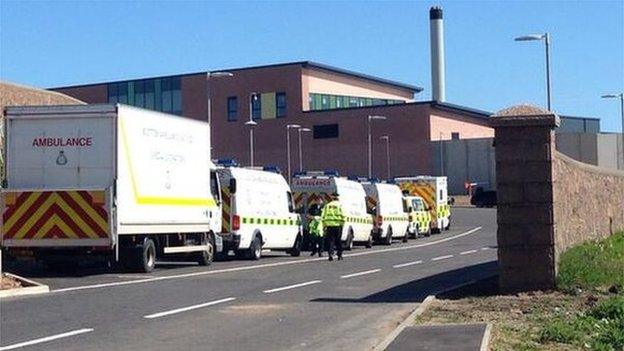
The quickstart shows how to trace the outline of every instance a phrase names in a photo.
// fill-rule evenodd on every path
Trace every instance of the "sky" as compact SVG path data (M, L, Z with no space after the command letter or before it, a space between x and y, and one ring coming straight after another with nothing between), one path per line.
M0 5L0 79L42 88L259 65L293 61L310 60L423 87L425 91L416 96L416 100L430 100L429 9L434 4L444 9L445 31L447 102L493 112L520 102L546 106L544 46L542 42L516 42L512 39L519 35L548 32L551 36L553 110L560 114L601 118L602 131L620 131L620 110L618 100L599 98L603 94L624 92L624 1L335 1L331 2L311 1L231 1L223 2L201 1L43 1L36 2L1 0Z

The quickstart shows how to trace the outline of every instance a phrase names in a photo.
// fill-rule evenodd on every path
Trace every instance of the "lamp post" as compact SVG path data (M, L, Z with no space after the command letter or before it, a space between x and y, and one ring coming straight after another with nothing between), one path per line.
M384 116L373 115L369 115L367 120L368 134L368 177L372 179L372 142L371 125L371 121L374 120L384 120L388 119Z
M303 170L302 150L302 132L311 132L311 129L307 128L299 128L297 129L298 133L298 141L299 161L299 172L302 172Z
M250 127L249 131L249 135L250 155L250 167L254 167L254 128L258 123L252 120L248 121L244 124Z
M388 181L391 177L390 160L390 136L388 135L384 135L380 137L381 140L385 140L386 142L386 152L387 170L387 179Z
M621 123L622 144L624 148L624 92L621 93L617 94L609 94L603 95L600 97L605 98L619 98L620 100ZM623 162L622 164L624 168L624 150L623 152Z
M543 34L537 34L521 36L515 38L515 41L539 41L543 40L545 44L546 68L546 73L547 95L547 105L549 112L551 109L551 88L550 65L550 37L548 32Z
M290 132L289 132L291 128L301 128L301 126L297 124L290 124L286 125L286 131L287 151L287 169L288 173L287 178L289 184L290 184L291 172L291 165L290 144Z
M210 125L211 125L211 104L210 83L210 79L212 78L231 77L235 74L228 72L207 72L206 77L206 83L207 105L207 120Z

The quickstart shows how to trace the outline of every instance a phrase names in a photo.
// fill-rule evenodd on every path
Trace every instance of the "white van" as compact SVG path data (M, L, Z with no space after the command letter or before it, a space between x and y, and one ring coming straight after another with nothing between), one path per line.
M391 184L371 182L366 182L362 184L365 190L367 197L367 204L368 210L374 217L373 237L375 241L390 245L393 238L401 238L405 243L408 239L409 215L406 213L401 189L397 185Z
M220 183L223 202L222 207L222 230L220 234L224 242L224 254L233 249L237 257L255 260L260 259L263 249L280 250L285 250L293 256L299 256L302 242L301 226L298 214L294 210L291 190L283 176L277 173L259 170L234 167L225 167L217 170Z
M350 250L356 242L363 244L367 247L371 247L373 241L372 232L373 222L372 217L366 212L366 195L362 186L360 183L342 178L331 172L308 172L295 176L292 181L292 189L295 196L295 203L299 213L305 214L313 203L324 205L329 202L332 193L338 193L342 209L345 216L345 223L343 227L342 239L345 244L343 248Z

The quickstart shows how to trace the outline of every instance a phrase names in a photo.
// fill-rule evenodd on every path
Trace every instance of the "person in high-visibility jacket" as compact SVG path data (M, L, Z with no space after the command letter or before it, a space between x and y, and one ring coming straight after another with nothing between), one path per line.
M323 207L321 215L322 224L325 231L325 236L327 243L327 249L330 261L333 261L334 247L336 248L338 260L342 260L342 255L343 251L341 238L343 226L345 221L341 205L339 201L338 194L334 193L332 196L332 201L328 203Z
M311 251L311 257L318 253L318 257L322 257L323 247L323 228L321 219L320 214L320 204L313 204L310 208L309 213L308 226L308 230L310 235Z

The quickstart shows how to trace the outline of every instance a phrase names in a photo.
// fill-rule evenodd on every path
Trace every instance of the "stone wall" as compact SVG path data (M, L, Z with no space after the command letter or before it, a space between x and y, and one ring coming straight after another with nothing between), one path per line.
M600 168L578 162L556 151L554 130L559 124L559 117L553 113L530 106L515 106L498 112L490 118L490 125L495 128L495 144L498 200L497 223L498 256L500 271L499 283L502 291L511 292L554 288L559 255L567 248L584 241L604 237L618 230L624 230L624 172Z
M624 230L624 172L592 166L575 160L561 153L556 153L554 160L554 194L555 244L556 262L558 262L559 254L572 246L587 240L600 239L618 231Z

